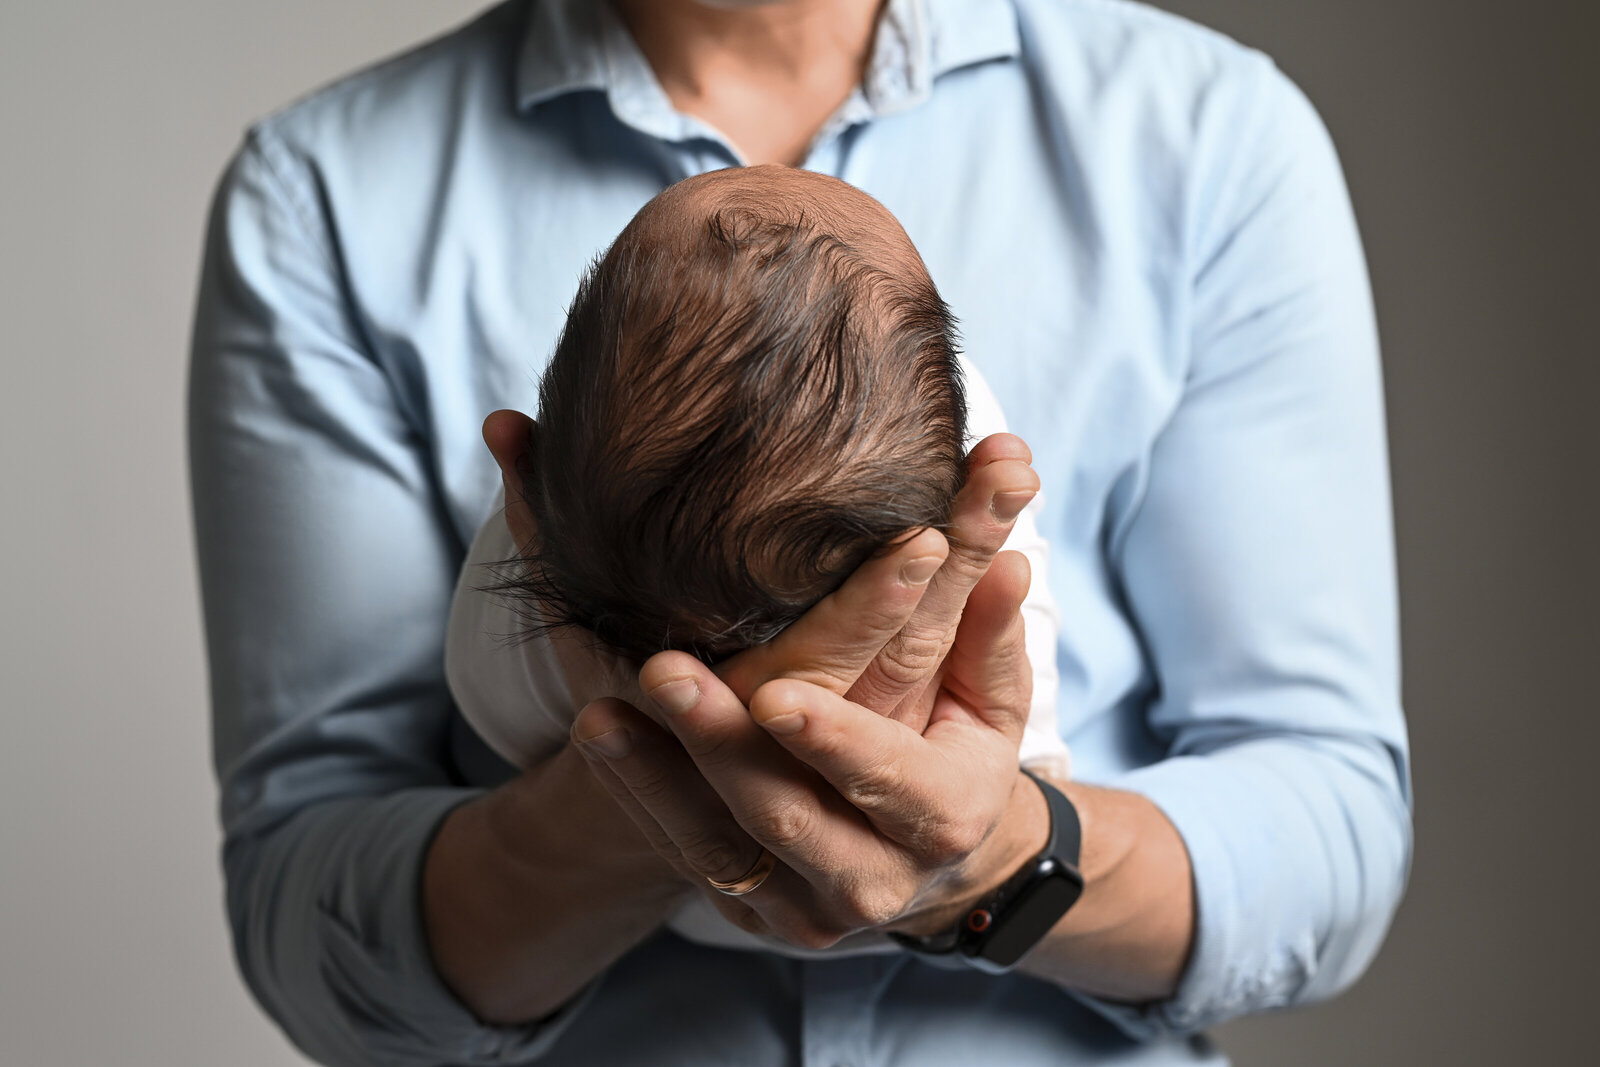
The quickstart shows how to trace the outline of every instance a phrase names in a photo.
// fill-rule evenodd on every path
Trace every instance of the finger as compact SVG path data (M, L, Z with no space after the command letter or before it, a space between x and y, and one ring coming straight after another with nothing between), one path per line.
M823 783L811 769L791 758L753 718L733 691L700 662L681 652L664 652L647 661L640 673L640 683L693 764L694 771L708 784L747 833L787 865L805 873L835 867L842 856L878 847L867 819Z
M482 429L483 438L501 471L506 509L506 520L515 544L524 548L532 542L536 527L524 495L536 425L532 419L518 411L503 409L491 413L484 421Z
M609 763L640 758L639 754L671 743L670 736L657 725L646 720L624 702L609 698L587 704L575 719L569 735L579 753L622 810L630 817L656 851L690 881L677 848L652 816L634 797Z
M699 771L726 804L741 827L776 856L781 864L767 885L747 898L773 932L795 944L816 948L828 947L850 931L881 925L901 915L915 895L923 861L876 827L867 813L851 804L816 772L787 753L753 719L735 694L707 667L683 653L662 653L646 663L639 678ZM843 699L817 684L782 680L837 701ZM857 711L878 726L911 732L862 708ZM1015 750L1010 753L1015 776Z
M778 678L756 691L750 706L751 719L792 755L819 773L850 805L863 813L882 834L905 845L916 845L926 829L925 812L937 802L929 783L942 778L927 765L942 758L917 731L820 687L799 680Z
M743 876L760 856L760 848L737 824L730 813L695 771L692 762L668 733L624 702L610 698L589 703L575 719L570 735L600 779L654 847L693 884L704 886L707 880L730 881Z
M993 825L998 802L1015 781L1018 742L984 723L948 727L937 737L923 734L819 688L780 678L757 692L750 713L792 754L815 769L886 838L894 842L924 866L943 866L963 859L979 846Z
M943 534L928 528L863 563L837 590L820 601L770 643L748 649L719 664L716 672L741 700L746 700L763 683L777 677L800 678L842 695L911 617L933 577L947 558L949 547Z
M736 898L714 890L709 881L732 882L747 876L762 854L762 848L735 821L719 797L707 785L681 746L655 723L620 700L608 699L588 704L575 721L571 735L599 778L662 856L691 884L699 886L724 917L748 932L763 934L779 931L822 948L841 933L816 923L817 903L813 887L794 870L781 862L756 889Z
M590 770L641 830L660 856L668 862L688 884L698 886L704 895L728 921L752 933L762 934L769 932L767 924L747 901L715 892L686 866L676 846L644 808L637 802L622 780L602 759L592 757L587 760Z
M931 682L949 649L969 595L1003 545L1018 515L1039 490L1039 478L1029 465L1032 454L1021 439L1010 434L996 434L982 440L969 455L967 480L952 507L949 554L902 628L883 648L847 693L851 700L920 727L919 699Z
M1000 552L972 591L945 664L940 700L936 700L928 730L930 738L935 737L943 724L980 722L1020 742L1031 704L1033 675L1027 652L1021 609L1030 585L1030 568L1027 557L1017 551Z

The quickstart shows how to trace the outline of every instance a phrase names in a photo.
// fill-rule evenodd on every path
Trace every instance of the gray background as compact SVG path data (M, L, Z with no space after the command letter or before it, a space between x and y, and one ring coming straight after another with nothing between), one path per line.
M1386 350L1407 661L1406 691L1416 749L1417 860L1411 889L1386 950L1357 989L1331 1005L1225 1027L1220 1036L1242 1065L1592 1063L1578 1045L1595 998L1595 814L1587 776L1597 732L1591 691L1596 575L1596 278L1600 47L1589 4L1504 5L1456 0L1184 3L1168 5L1270 51L1320 106L1342 150L1369 250ZM231 969L221 917L198 620L184 486L180 407L186 339L203 215L213 181L248 120L335 75L466 17L477 0L282 0L274 4L164 0L0 6L0 434L6 518L0 528L0 681L6 729L0 752L0 1063L281 1066L298 1060L250 1003Z

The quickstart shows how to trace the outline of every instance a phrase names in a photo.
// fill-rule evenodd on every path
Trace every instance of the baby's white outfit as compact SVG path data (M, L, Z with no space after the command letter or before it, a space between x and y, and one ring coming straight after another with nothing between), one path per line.
M503 494L474 539L455 591L447 635L446 670L450 691L464 719L497 754L519 768L530 767L557 753L566 744L576 712L552 643L542 636L510 640L525 628L512 603L482 588L489 574L484 566L514 558L518 552L503 517ZM1056 728L1057 676L1055 658L1059 614L1047 586L1047 543L1037 530L1035 515L1041 501L1037 496L1019 517L1004 547L1025 553L1031 567L1031 587L1022 608L1034 693L1018 760L1028 769L1062 779L1069 777L1069 753ZM685 938L717 947L756 948L802 957L896 950L888 941L876 938L819 952L751 934L726 921L706 899L695 895L674 916L668 925ZM997 400L974 366L961 359L967 392L969 445L1007 427Z

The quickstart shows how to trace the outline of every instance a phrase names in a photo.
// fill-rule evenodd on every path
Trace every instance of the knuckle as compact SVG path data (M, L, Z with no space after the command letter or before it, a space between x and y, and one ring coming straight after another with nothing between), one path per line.
M674 779L660 768L641 762L627 768L626 774L619 775L628 789L639 802L647 808L652 808L676 795L677 789Z
M779 800L751 813L745 824L751 835L771 849L786 851L803 847L811 839L815 831L816 815L809 806L791 801Z
M744 858L750 849L743 849L723 837L708 833L696 832L681 836L676 845L684 863L702 877L725 881L739 877L751 866Z
M982 540L966 539L952 549L941 575L948 573L951 579L960 588L969 588L977 583L987 571L1003 544L1005 529L998 527L994 530L985 530L986 537Z
M884 646L875 664L878 673L889 686L899 689L909 688L922 682L937 668L942 650L942 635L937 636L908 629Z
M879 759L864 762L860 769L840 781L839 790L853 806L869 812L902 806L906 788L904 771L895 761Z
M899 917L905 909L906 903L899 894L889 887L868 883L858 883L845 892L842 902L845 914L851 926L857 929L881 927Z
M976 851L985 836L983 828L976 820L969 818L953 818L930 822L923 832L923 849L925 857L935 865L944 866L964 861Z

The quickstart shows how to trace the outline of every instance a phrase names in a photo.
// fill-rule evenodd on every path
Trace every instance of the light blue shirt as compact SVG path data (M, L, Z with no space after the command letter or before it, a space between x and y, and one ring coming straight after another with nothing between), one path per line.
M961 322L967 352L989 379L1043 479L1052 589L1062 609L1060 716L1080 778L1144 792L1173 820L1190 852L1199 907L1196 946L1176 997L1141 1009L1105 1005L1027 977L938 972L904 956L806 962L697 947L662 933L543 1026L483 1027L443 988L429 961L417 905L420 859L444 813L506 773L459 729L441 671L442 636L456 571L498 483L477 427L498 406L527 408L582 267L653 194L685 176L741 162L718 132L673 110L626 32L593 0L514 0L448 36L326 89L256 125L223 180L211 225L195 332L191 416L195 510L211 662L229 910L242 971L264 1007L311 1054L335 1064L889 1065L1221 1063L1196 1030L1239 1013L1327 996L1354 980L1376 951L1402 890L1410 855L1409 792L1397 673L1395 602L1379 362L1363 260L1335 155L1313 109L1265 58L1183 21L1117 0L890 0L864 83L821 132L804 165L860 185L899 216Z

